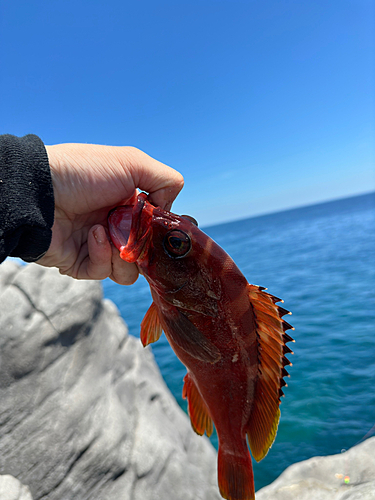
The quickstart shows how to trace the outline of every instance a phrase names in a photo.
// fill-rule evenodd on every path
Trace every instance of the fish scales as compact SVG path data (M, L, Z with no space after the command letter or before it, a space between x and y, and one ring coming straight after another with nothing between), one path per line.
M143 345L157 341L163 330L175 353L188 370L184 380L183 395L188 401L188 410L193 429L199 434L211 435L215 425L219 439L218 462L218 484L222 497L229 500L255 500L254 483L249 444L252 455L258 462L266 455L275 438L280 415L279 405L282 388L286 385L282 377L289 375L284 367L291 363L284 355L291 352L285 343L294 340L284 331L293 327L281 318L289 312L275 304L281 300L267 293L264 288L249 284L229 255L198 228L195 220L188 216L179 216L152 205L145 194L141 192L135 205L119 207L111 212L107 221L113 243L120 251L121 259L135 263L150 285L153 302L141 324L141 338Z

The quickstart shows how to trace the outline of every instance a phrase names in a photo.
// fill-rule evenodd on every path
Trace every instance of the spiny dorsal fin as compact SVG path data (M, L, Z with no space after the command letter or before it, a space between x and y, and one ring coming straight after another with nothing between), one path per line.
M266 455L274 440L276 435L280 414L279 406L280 402L281 389L285 384L283 377L288 375L284 367L289 361L283 355L287 352L292 352L285 344L293 339L284 331L293 327L281 318L289 312L275 304L281 300L265 292L263 288L253 285L248 285L248 294L253 310L257 327L258 351L259 366L254 398L254 404L247 427L247 432L250 448L255 460L259 461Z
M183 393L182 392L183 399L188 399L188 411L193 429L198 435L203 435L206 430L207 437L210 437L213 431L213 423L206 405L203 400L196 386L189 373L187 373L184 378L184 382Z
M151 343L156 342L160 337L162 333L162 327L158 315L156 306L153 301L141 323L141 331L140 336L142 343L144 347Z

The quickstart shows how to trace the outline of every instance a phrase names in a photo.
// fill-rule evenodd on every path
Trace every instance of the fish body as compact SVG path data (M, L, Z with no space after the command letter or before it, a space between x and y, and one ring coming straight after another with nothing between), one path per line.
M285 343L293 340L284 331L292 327L281 318L289 312L275 304L279 299L265 292L263 288L249 284L234 262L224 250L200 230L190 217L175 215L151 204L143 192L135 205L116 208L109 216L109 228L112 240L124 260L135 263L150 285L153 302L141 324L141 339L144 345L155 342L163 330L172 348L187 370L184 380L183 397L188 399L188 409L193 429L199 434L211 434L215 425L219 441L218 464L218 482L221 495L228 500L251 500L255 498L252 466L246 438L255 459L259 461L266 455L275 438L280 414L279 407L282 386L286 385L283 379L288 374L284 367L290 363L285 356L290 350Z

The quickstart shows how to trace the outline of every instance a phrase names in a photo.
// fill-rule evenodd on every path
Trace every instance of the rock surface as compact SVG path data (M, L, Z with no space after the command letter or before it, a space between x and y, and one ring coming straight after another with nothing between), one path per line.
M33 500L30 491L28 487L23 485L23 484L11 475L4 475L0 477L0 500Z
M103 300L100 283L80 281L59 275L58 271L33 265L22 267L10 260L0 265L0 475L0 498L6 500L86 500L219 500L216 476L216 453L207 439L195 435L186 416L167 389L149 349L143 349L139 341L128 335L126 327L112 302Z
M341 454L324 457L314 457L308 460L294 464L286 469L273 483L257 492L255 500L375 500L375 436Z

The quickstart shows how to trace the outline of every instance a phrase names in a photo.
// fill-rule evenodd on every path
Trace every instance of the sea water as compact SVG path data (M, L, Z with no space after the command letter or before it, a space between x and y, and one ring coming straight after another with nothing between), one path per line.
M281 406L281 418L276 440L268 454L259 464L254 463L255 484L258 489L270 483L290 464L318 455L336 454L375 434L375 193L360 196L205 228L204 231L229 253L250 283L267 287L269 292L285 300L283 306L294 314L285 318L296 328L294 332L288 331L297 341L288 345L295 351L289 357L293 364L288 370L291 374ZM151 302L149 288L142 276L132 287L124 287L107 280L103 283L105 296L115 301L132 334L139 337L140 323ZM182 408L186 411L186 402L181 397L183 380L186 370L176 357L163 335L152 347L156 359L166 383ZM345 464L346 469L336 473L350 475L350 463ZM217 434L210 439L217 448Z

